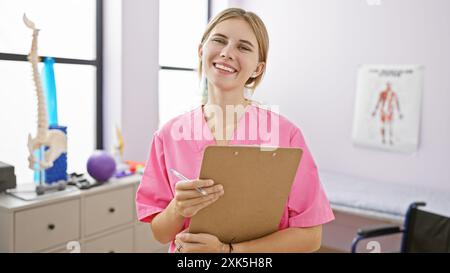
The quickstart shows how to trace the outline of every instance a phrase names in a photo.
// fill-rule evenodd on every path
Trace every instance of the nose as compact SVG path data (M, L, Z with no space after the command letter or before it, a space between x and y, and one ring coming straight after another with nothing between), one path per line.
M226 45L228 46L225 46L222 50L220 54L220 57L223 58L233 60L234 58L234 52L233 54L232 49L230 45Z

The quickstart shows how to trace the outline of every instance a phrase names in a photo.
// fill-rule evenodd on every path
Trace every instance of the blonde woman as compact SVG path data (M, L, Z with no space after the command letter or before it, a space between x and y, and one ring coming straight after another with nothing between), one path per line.
M314 252L321 246L322 224L333 220L334 216L320 182L313 158L306 145L300 129L284 117L273 112L259 107L246 98L245 90L254 91L264 75L267 63L269 39L265 25L256 14L236 8L230 8L219 13L208 25L199 45L199 73L202 78L207 80L205 99L201 105L189 112L172 119L154 134L150 154L136 197L137 214L140 221L150 223L154 237L161 243L172 243L168 252ZM192 234L185 231L189 225L189 219L201 210L215 202L225 193L221 185L214 185L214 181L196 179L180 183L179 178L168 171L173 168L191 179L198 177L204 148L210 145L267 145L285 147L298 147L303 149L303 155L277 232L255 240L231 244L222 243L216 236L209 234ZM262 127L262 121L267 121L270 132L253 129ZM197 186L202 188L208 193L204 196L196 190ZM231 110L236 118L226 118ZM258 126L251 127L252 122L256 122Z

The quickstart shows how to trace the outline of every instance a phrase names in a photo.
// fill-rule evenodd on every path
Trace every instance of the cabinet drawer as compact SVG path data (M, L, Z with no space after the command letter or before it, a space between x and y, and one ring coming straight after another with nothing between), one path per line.
M128 253L133 251L133 228L128 228L128 229L114 233L110 235L105 236L86 243L82 248L82 252L93 253Z
M133 221L134 210L133 205L134 200L133 195L133 188L130 187L125 188L108 192L94 195L86 197L85 202L85 229L86 235L90 235L118 225L127 223Z
M32 252L62 244L73 240L77 240L80 236L80 218L79 214L80 204L80 200L72 200L18 212L15 215L15 252Z

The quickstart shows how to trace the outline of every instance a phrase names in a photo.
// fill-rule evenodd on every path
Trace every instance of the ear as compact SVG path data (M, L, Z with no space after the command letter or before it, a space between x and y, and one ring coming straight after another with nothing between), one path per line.
M264 72L265 68L265 62L259 62L257 66L251 77L252 78L256 78L262 74Z
M200 59L202 58L203 50L203 45L201 44L199 44L198 49L198 55Z

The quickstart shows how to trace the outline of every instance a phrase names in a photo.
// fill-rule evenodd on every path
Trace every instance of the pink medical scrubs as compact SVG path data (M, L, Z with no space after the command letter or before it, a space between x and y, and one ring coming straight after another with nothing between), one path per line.
M138 219L143 222L150 222L157 214L165 209L174 197L175 184L180 180L167 170L173 168L191 179L198 178L204 149L210 145L216 145L215 140L206 122L203 111L204 107L200 106L189 112L181 115L167 122L164 126L154 133L149 157L147 161L142 179L136 194L136 204ZM334 220L334 216L325 193L320 182L317 167L301 133L300 129L284 117L270 110L261 108L255 105L250 105L245 108L245 114L240 120L229 145L253 145L287 147L297 147L303 149L303 155L296 174L279 226L279 230L291 227L310 227L320 225ZM168 251L173 253L175 249L173 240ZM189 219L185 219L183 230L189 226Z

